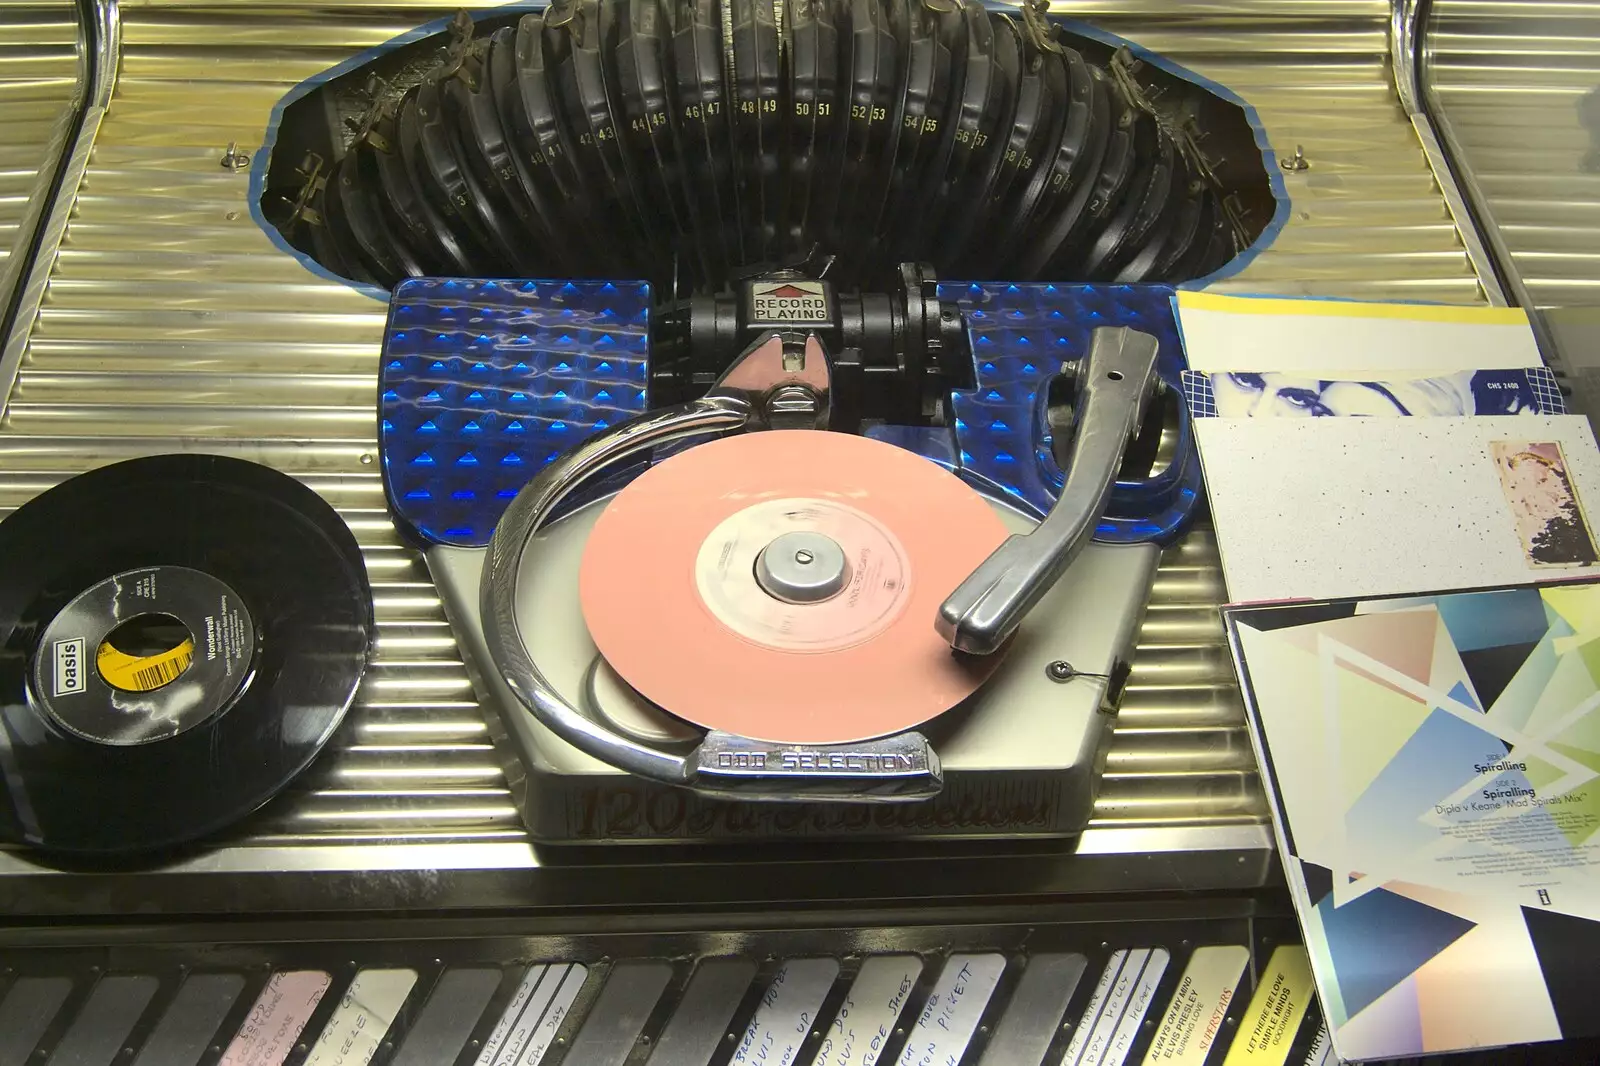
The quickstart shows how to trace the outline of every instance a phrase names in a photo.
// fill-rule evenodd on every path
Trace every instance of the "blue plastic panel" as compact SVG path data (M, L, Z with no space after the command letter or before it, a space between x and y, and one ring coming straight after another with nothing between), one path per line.
M647 406L649 289L640 283L492 281L417 279L401 283L392 302L381 371L380 433L386 489L396 515L426 541L465 546L486 545L497 519L524 484L559 452ZM1064 363L1082 359L1095 328L1127 325L1158 337L1160 374L1176 389L1184 363L1168 287L1149 286L944 283L940 296L960 303L968 321L977 388L951 396L951 429L876 425L868 435L917 452L1038 517L1047 511L1061 488L1062 474L1052 457L1043 401L1048 382ZM1156 480L1119 485L1096 539L1119 542L1169 539L1182 529L1199 496L1199 470L1185 420L1177 460Z
M1049 510L1060 490L1065 476L1054 460L1045 403L1048 381L1066 364L1082 360L1097 328L1127 326L1158 338L1158 373L1170 389L1181 397L1180 378L1186 364L1173 309L1173 290L1168 286L1097 284L944 283L939 286L941 299L959 301L968 325L975 367L975 390L954 393L951 400L958 473L977 486L1004 496L1038 518ZM1108 542L1167 541L1183 530L1200 497L1203 484L1186 410L1182 405L1175 459L1160 476L1144 482L1119 482L1096 539Z
M422 279L402 281L391 302L380 371L380 440L385 485L393 511L425 541L466 546L484 545L508 503L542 466L581 440L647 408L649 286L639 282Z

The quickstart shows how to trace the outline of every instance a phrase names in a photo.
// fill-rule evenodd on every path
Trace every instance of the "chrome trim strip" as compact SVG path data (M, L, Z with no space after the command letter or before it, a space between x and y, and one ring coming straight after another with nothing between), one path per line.
M72 140L72 148L50 195L40 196L38 210L42 215L45 203L50 204L43 230L30 255L19 256L14 279L25 277L0 348L0 425L3 421L32 328L42 306L102 121L108 108L118 78L121 49L121 21L118 0L94 0L93 16L85 29L87 38L84 53L90 83L82 116ZM0 292L10 292L10 285L0 285Z
M1428 0L1391 0L1390 45L1392 71L1397 92L1415 131L1470 263L1489 305L1504 307L1509 303L1497 265L1497 257L1492 256L1479 229L1478 217L1462 193L1454 164L1458 154L1446 151L1441 144L1434 118L1425 104L1422 63L1418 50L1425 37ZM1520 306L1528 306L1525 300L1518 300Z

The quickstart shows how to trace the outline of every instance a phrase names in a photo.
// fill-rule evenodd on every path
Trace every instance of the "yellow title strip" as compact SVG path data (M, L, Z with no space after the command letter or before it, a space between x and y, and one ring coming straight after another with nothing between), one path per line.
M1527 326L1528 318L1524 309L1511 308L1410 304L1374 303L1328 300L1313 300L1231 296L1211 293L1183 291L1178 294L1179 309L1215 311L1237 314L1386 319L1490 325Z

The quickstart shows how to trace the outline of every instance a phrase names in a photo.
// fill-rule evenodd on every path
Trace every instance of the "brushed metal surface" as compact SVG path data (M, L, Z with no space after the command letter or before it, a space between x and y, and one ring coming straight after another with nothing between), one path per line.
M825 864L799 854L773 867L775 880L748 878L744 853L620 858L631 874L534 850L526 841L464 666L420 557L398 539L384 509L373 440L373 381L384 306L310 272L274 246L251 218L247 176L218 166L227 143L259 147L274 103L297 82L453 9L429 2L330 5L312 0L220 6L158 0L123 11L119 78L49 271L38 315L17 338L21 366L0 420L0 514L75 472L119 458L171 450L213 450L266 462L301 477L342 511L361 541L374 585L379 631L375 662L346 728L312 774L218 847L143 877L44 874L22 854L0 855L0 893L11 912L70 911L400 906L635 900L756 898L777 884L791 899L843 891ZM1389 5L1379 0L1243 0L1194 4L1164 0L1098 0L1055 8L1130 38L1232 88L1254 106L1279 154L1303 144L1310 169L1285 175L1293 210L1276 242L1219 290L1480 302L1484 298L1389 74ZM1076 853L1119 856L1122 889L1162 866L1164 849L1194 847L1211 857L1178 877L1258 880L1266 874L1265 812L1217 615L1220 585L1214 541L1202 531L1164 557L1095 819ZM935 893L1053 891L1071 882L1071 861L1057 849L978 849L960 886ZM887 855L885 876L857 894L927 896L917 878L952 872L953 862ZM312 881L273 876L281 870L343 872Z
M1533 306L1545 308L1600 304L1600 7L1583 3L1533 2L1529 0L1434 0L1425 41L1424 80L1434 111L1449 132L1459 161L1480 193L1489 225L1502 242L1510 263Z
M72 132L72 118L86 88L82 30L74 0L0 0L0 155L0 323L4 318L17 278L40 221L49 189L55 183L57 166Z

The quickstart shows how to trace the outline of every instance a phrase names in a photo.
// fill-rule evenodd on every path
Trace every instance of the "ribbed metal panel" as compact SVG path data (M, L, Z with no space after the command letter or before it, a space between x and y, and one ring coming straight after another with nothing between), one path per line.
M80 33L75 4L68 0L0 0L0 308L8 301L15 269L10 260L31 237L30 207L41 190L40 171L44 171L43 186L50 184L66 131L65 123L80 88Z
M452 13L441 5L279 3L266 7L152 2L125 10L121 74L0 429L0 507L10 508L71 473L124 456L182 448L213 450L260 460L301 476L343 511L362 542L374 584L381 631L376 662L337 749L303 785L253 823L215 865L273 866L317 864L311 844L457 841L428 860L432 866L533 864L466 674L421 560L397 540L384 510L373 445L373 376L385 308L348 288L319 279L271 244L250 217L247 176L218 166L226 144L260 145L272 105L295 83L415 25ZM1280 154L1303 144L1311 169L1286 175L1293 215L1273 246L1223 290L1472 302L1483 298L1388 73L1387 4L1370 0L1256 0L1213 4L1105 0L1057 8L1133 39L1237 91L1255 107ZM1125 830L1235 826L1263 850L1265 814L1217 616L1220 582L1214 543L1203 532L1170 553L1160 572L1094 826L1081 851L1150 850L1151 840ZM508 841L488 859L472 843Z
M1600 304L1600 7L1590 3L1519 0L1434 0L1427 40L1426 78L1437 112L1453 135L1460 157L1533 302L1541 308Z

